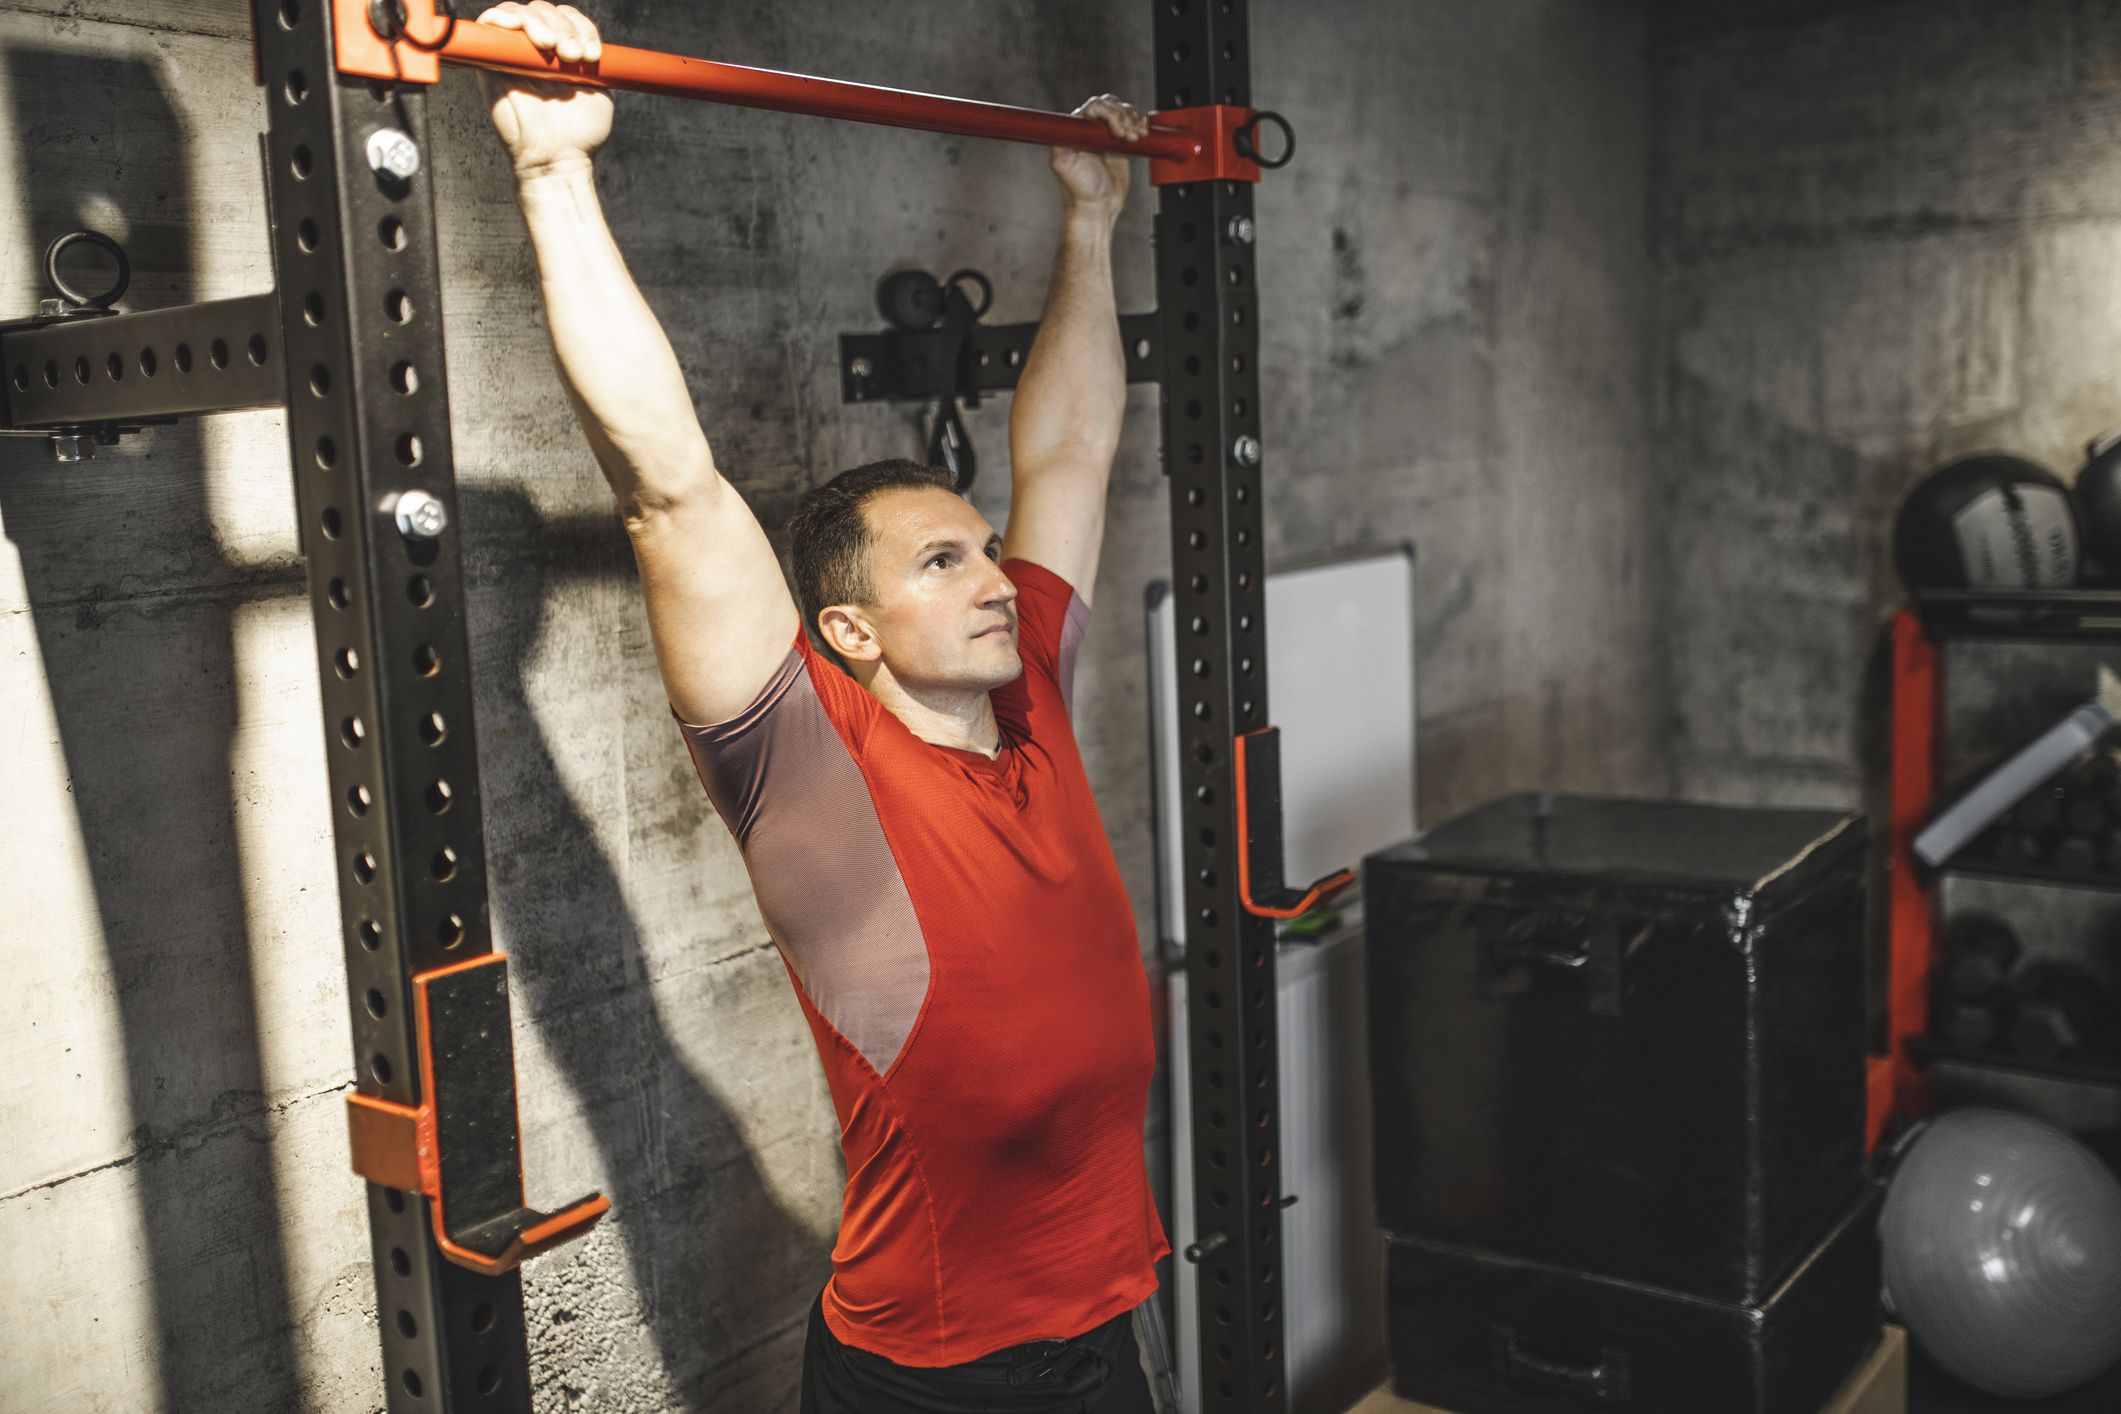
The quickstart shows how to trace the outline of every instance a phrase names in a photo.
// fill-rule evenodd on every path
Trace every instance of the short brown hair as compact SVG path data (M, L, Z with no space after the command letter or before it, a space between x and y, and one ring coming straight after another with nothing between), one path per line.
M870 558L873 541L863 510L867 502L883 492L896 489L934 488L955 493L955 479L949 471L904 459L889 459L847 469L803 495L788 523L794 584L806 631L817 640L817 616L827 605L868 603L872 592Z

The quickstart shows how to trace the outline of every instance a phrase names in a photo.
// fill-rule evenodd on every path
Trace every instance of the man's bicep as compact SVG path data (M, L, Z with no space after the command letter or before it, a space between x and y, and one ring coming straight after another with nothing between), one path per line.
M738 714L756 698L786 656L798 626L798 615L772 546L742 498L725 480L713 492L652 514L629 526L660 670L671 704L684 722L715 724Z
M1090 600L1099 561L1104 527L1108 469L1070 466L1043 468L1035 475L1017 475L1002 551L1004 559L1022 559L1041 566L1064 580L1087 605Z

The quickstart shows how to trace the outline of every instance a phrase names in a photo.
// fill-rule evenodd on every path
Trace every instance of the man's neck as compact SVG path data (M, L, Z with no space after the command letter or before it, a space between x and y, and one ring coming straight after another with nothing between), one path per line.
M918 738L931 744L973 752L993 759L999 748L999 731L988 690L968 693L960 690L943 692L913 689L895 679L888 670L880 668L861 680L863 685Z

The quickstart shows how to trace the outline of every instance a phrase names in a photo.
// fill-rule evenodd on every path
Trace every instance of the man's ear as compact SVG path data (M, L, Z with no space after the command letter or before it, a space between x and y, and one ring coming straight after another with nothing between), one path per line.
M819 616L820 634L826 644L846 663L875 662L881 659L881 645L870 624L854 606L836 605L821 610Z

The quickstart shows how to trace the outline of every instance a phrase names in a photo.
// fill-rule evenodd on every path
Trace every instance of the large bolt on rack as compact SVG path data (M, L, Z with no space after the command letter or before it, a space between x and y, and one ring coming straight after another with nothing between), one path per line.
M595 65L546 59L521 35L438 14L435 0L253 0L256 75L266 103L265 159L276 289L259 295L138 313L111 313L114 295L48 301L36 316L0 325L0 433L45 435L70 460L159 421L248 408L284 406L319 662L357 1088L348 1105L354 1164L367 1185L389 1410L530 1410L520 1262L587 1230L609 1206L594 1194L547 1214L524 1204L505 960L492 949L461 564L425 94L445 62L540 78L1013 141L1127 151L1147 157L1157 186L1156 313L1126 319L1130 378L1161 378L1175 586L1186 637L1188 916L1196 1205L1203 1235L1189 1250L1202 1291L1200 1407L1215 1414L1284 1410L1273 926L1347 881L1340 875L1302 892L1282 885L1278 757L1266 692L1254 183L1290 155L1288 125L1251 107L1245 0L1154 0L1158 110L1147 138L1127 146L1091 119L607 46ZM878 357L925 358L918 344L863 345L845 359L848 399L936 393L929 375L876 382ZM1002 348L1007 372L978 374L979 389L1013 386L1011 330L976 331L967 349ZM1271 162L1255 146L1262 125L1280 128L1283 148Z

